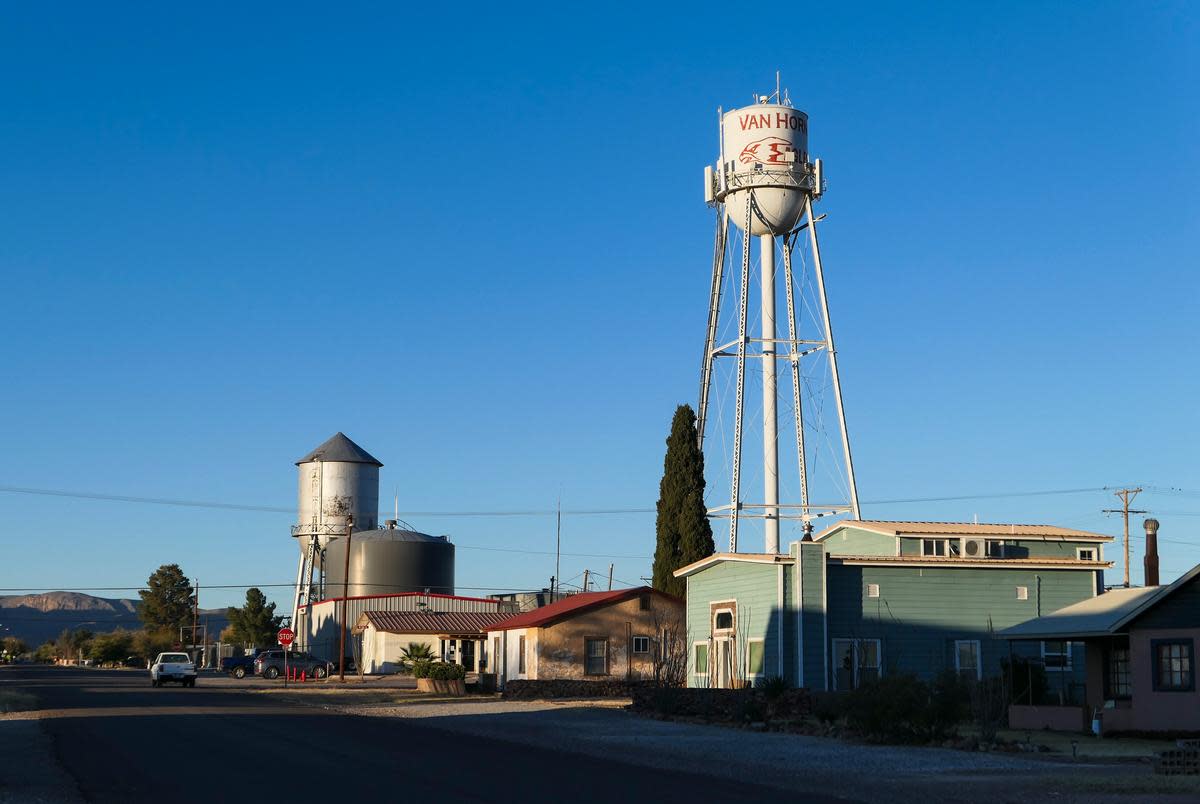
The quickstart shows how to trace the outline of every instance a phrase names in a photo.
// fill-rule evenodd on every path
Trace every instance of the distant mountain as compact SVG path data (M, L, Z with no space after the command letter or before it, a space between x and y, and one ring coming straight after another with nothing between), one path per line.
M130 630L140 629L142 625L137 613L141 600L102 598L80 593L59 591L39 594L0 596L0 635L19 637L32 647L54 639L65 629L84 628L95 633L106 633L122 628ZM210 639L214 639L228 624L226 609L199 610L199 618L202 625L207 621Z

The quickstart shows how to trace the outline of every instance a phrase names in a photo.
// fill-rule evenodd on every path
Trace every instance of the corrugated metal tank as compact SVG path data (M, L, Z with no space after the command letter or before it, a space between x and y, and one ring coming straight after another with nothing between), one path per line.
M298 497L299 507L298 524L293 530L293 536L316 534L324 548L328 543L330 534L344 534L347 512L353 514L355 526L367 531L378 526L378 483L380 462L344 435L340 431L298 462ZM308 547L308 539L298 538L298 545L302 554Z
M437 537L408 530L389 528L355 532L352 539L348 593L350 597L426 591L436 594L454 595L454 545L445 537ZM329 542L326 552L326 596L341 597L345 562L344 537Z

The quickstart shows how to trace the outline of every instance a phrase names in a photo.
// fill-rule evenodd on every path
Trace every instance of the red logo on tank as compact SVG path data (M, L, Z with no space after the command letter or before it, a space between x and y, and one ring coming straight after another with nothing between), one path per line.
M787 163L786 155L794 150L790 141L777 137L769 137L748 144L742 150L738 158L743 164L762 163L782 164Z

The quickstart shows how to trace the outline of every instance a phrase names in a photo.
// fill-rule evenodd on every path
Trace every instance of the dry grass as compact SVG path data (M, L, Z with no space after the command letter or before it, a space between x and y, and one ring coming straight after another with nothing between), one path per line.
M1103 738L1071 732L1010 730L999 732L1000 739L1023 743L1027 741L1048 747L1054 755L1072 756L1074 750L1079 759L1129 759L1153 758L1157 752L1176 748L1175 740L1114 737Z
M37 699L32 694L18 690L0 690L0 713L4 713L33 710L37 708Z

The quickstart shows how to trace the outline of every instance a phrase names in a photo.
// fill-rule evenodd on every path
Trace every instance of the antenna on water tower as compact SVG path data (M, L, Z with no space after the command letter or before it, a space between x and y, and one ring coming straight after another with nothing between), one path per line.
M705 200L718 211L706 344L703 357L697 423L698 442L703 449L717 357L734 357L736 368L729 502L708 509L710 517L729 519L729 550L737 552L739 525L743 519L763 519L765 553L779 553L781 519L800 520L803 528L819 517L848 513L858 519L860 512L817 235L813 204L824 192L821 160L811 160L807 149L808 117L785 100L778 71L774 97L754 95L755 104L720 114L718 164L705 168ZM802 358L823 355L836 405L846 500L828 499L817 505L810 500L809 456L805 449L804 382L812 379L801 371ZM763 488L761 502L743 502L741 484L747 360L761 360ZM777 365L782 360L791 373L790 397L797 455L799 502L780 503ZM807 230L815 295L812 314L819 332L802 338L797 314L807 298L797 299L791 256L801 232ZM736 270L736 336L725 344L718 343L718 335L731 316L722 312L727 254L731 279ZM757 338L748 329L752 266L752 238L759 240L758 278L761 330ZM775 257L782 252L787 312L787 338L779 338L776 329L776 304L779 293ZM730 245L730 220L741 233L740 266Z

